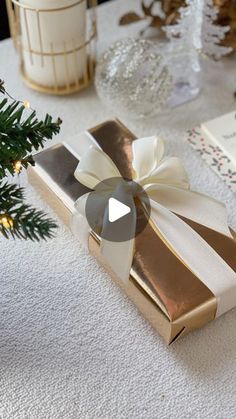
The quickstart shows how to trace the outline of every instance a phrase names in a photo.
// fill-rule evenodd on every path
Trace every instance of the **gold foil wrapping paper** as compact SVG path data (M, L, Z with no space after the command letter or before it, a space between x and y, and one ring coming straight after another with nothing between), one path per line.
M135 252L129 281L126 285L109 270L101 256L99 246L99 238L92 232L89 241L89 248L91 252L109 272L112 277L120 286L145 316L164 338L166 342L170 343L192 330L200 327L215 318L217 307L217 300L214 294L189 269L164 242L150 221L144 231L135 238ZM59 216L66 224L70 225L72 207L67 202L73 203L80 196L89 191L74 178L74 171L79 161L68 151L64 145L60 144L43 151L35 156L36 166L29 169L29 178L31 182L42 194L45 200L52 206ZM132 142L136 137L118 121L108 121L90 130L90 132L104 151L110 156L117 166L124 178L131 178ZM236 241L203 226L185 219L229 265L236 272ZM57 192L53 191L47 179L48 175L57 186Z

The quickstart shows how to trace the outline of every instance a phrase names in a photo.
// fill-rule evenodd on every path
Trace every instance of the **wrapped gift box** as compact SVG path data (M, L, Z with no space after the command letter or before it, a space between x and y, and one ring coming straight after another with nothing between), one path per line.
M89 243L89 250L109 271L113 279L124 291L144 315L159 332L168 344L192 330L201 327L216 317L218 299L214 294L189 268L166 243L162 236L153 227L150 221L144 231L135 238L135 251L129 281L123 282L107 265L100 251L100 237L94 232L90 232ZM70 146L63 143L51 147L35 155L35 166L29 168L28 173L30 181L66 224L70 226L75 201L89 190L75 179L74 173L79 162L71 150ZM132 177L132 143L136 138L127 128L118 121L108 121L90 130L89 132L101 148L115 163L123 177L128 179ZM234 239L188 219L183 220L196 231L221 257L232 270L236 272L236 243ZM232 292L235 297L236 282ZM199 259L199 264L205 263Z

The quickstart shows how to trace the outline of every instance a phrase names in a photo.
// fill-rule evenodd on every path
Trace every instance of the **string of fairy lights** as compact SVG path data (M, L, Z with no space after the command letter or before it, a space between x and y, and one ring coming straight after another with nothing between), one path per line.
M9 215L5 213L1 213L0 216L0 224L6 229L12 229L14 226L14 222L13 218ZM30 109L28 110L34 111L31 107L30 101L26 100L17 100L10 95L3 86L3 82L4 81L0 80L0 86L4 92L11 100L16 101L22 104L23 105L25 109ZM15 174L19 175L22 169L22 160L18 160L12 163Z

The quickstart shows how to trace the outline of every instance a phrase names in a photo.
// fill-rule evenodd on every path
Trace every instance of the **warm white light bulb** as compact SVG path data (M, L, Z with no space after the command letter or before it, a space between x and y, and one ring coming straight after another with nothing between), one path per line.
M24 107L27 109L31 108L30 107L30 102L28 100L24 100L23 103Z
M14 170L16 173L20 173L22 166L22 165L21 161L16 161L14 164Z
M11 217L6 216L2 216L0 219L0 223L7 229L12 228L13 226L13 219L12 221Z

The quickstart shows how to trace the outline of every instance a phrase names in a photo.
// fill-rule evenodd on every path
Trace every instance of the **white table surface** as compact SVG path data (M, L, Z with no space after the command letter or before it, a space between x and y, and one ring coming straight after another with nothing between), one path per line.
M236 417L236 309L230 312L204 328L191 334L171 347L166 347L163 341L93 259L85 252L67 229L58 221L60 226L56 239L40 244L0 239L0 415L1 419L47 419L141 418L145 419L166 418L193 418L228 419ZM224 60L223 66L214 68L205 75L205 87L198 99L164 116L160 116L148 121L131 121L128 116L123 122L139 136L158 133L166 139L168 152L182 157L193 187L224 201L227 206L231 225L236 229L236 198L218 178L183 140L185 130L205 120L236 108L233 92L236 88L235 59ZM0 43L0 78L4 79L9 92L17 98L28 99L41 116L47 111L55 117L61 116L63 120L61 134L52 141L58 142L73 134L90 127L115 115L99 102L93 87L70 97L45 96L30 90L24 86L18 71L18 61L10 39ZM139 25L118 29L117 20L124 12L139 7L136 0L115 0L98 8L99 54L114 40L137 33ZM39 198L32 188L28 186L28 199L35 205L46 210L53 216L51 210ZM26 184L25 173L22 177L22 184Z

